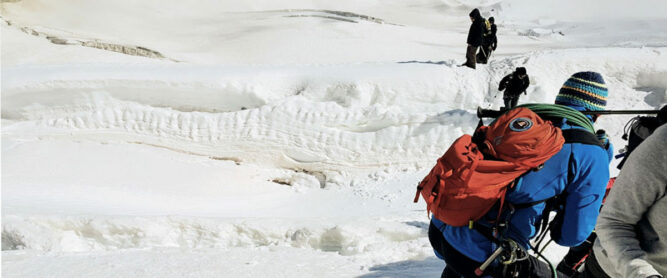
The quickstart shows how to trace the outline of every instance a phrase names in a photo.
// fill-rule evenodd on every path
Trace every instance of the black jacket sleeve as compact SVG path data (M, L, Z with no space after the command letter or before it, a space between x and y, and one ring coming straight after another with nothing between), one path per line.
M520 92L519 90L519 95L522 91L523 93L528 87L530 83L529 77L527 75L526 77L523 81L523 82Z
M492 42L491 45L492 49L495 51L497 47L497 37L496 35L497 31L497 27L494 23L491 27L492 34L491 37Z
M467 39L467 43L473 46L479 46L482 44L484 28L485 28L484 23L484 19L480 17L479 18L475 18L475 19L472 23L469 30Z
M508 82L511 75L510 73L510 75L507 75L500 81L498 89L500 91L506 90L505 89L507 85L507 81Z

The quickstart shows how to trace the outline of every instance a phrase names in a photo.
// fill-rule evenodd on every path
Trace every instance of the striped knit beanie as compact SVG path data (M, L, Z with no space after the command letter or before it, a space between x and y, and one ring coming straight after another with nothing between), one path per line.
M599 73L593 72L579 72L572 75L563 85L556 98L555 103L558 104L569 106L579 107L589 111L597 111L604 110L607 102L608 91L603 78Z

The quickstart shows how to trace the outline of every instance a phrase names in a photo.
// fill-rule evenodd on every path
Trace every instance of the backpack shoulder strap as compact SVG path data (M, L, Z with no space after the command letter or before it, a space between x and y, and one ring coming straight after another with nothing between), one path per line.
M580 143L590 145L595 145L605 149L605 147L602 142L598 139L596 135L593 134L586 130L576 129L565 129L567 130L562 130L562 134L564 138L566 143Z
M535 223L537 238L539 239L536 248L539 248L539 246L545 236L547 231L551 229L556 220L552 221L550 226L549 223L550 221L549 216L550 212L556 209L559 205L563 205L565 200L564 192L560 194L545 200L546 204L540 220ZM605 149L604 144L598 139L596 135L591 133L587 130L579 129L567 129L561 131L566 143L579 143L598 146L601 148ZM568 183L570 180L570 174L568 169ZM571 160L567 162L570 164Z

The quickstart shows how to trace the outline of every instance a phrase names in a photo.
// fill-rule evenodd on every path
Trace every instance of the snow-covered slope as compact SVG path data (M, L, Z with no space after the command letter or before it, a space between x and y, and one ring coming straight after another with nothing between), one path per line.
M244 1L206 1L195 4L181 1L67 1L25 0L1 3L2 19L2 269L10 277L255 277L436 277L445 265L433 256L426 234L428 220L422 203L412 204L415 185L454 139L473 130L477 122L474 110L477 106L497 108L503 103L496 89L499 80L518 66L526 66L532 85L520 102L552 102L563 82L575 71L594 70L603 74L610 89L609 109L651 109L667 102L667 17L655 10L665 4L642 0L629 7L624 1L605 1L605 7L592 18L568 11L580 4L574 1L438 1ZM489 65L480 65L476 71L456 66L463 61L469 10L479 6L485 16L494 15L499 23L499 50ZM618 149L625 143L620 139L627 116L602 117L597 125L607 130ZM553 245L547 256L556 261L564 250Z

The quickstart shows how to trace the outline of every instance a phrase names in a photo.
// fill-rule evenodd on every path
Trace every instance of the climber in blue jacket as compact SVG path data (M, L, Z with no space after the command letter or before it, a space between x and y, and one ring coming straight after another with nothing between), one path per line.
M600 145L566 142L558 153L546 161L542 169L524 174L506 194L506 203L518 204L514 211L504 210L499 218L497 208L493 209L486 216L475 223L475 228L449 226L433 217L429 230L429 238L437 256L448 263L441 277L478 277L474 272L498 247L499 241L493 239L509 239L516 243L518 249L525 251L531 248L530 240L536 236L539 224L544 217L548 218L548 211L555 210L557 214L550 224L550 237L558 244L564 246L576 246L583 242L593 231L609 178L609 164L613 146L607 140ZM606 105L607 89L601 74L593 72L580 72L571 76L560 90L555 103L563 105L582 111L602 111ZM545 263L532 256L526 254L527 258L516 262L506 267L496 261L483 274L498 277L509 277L514 274L518 277L552 277L552 269ZM565 118L551 121L562 130L575 129L584 129L567 122ZM492 222L498 219L505 219L507 225L503 229L493 230ZM596 120L595 116L589 117L592 122ZM567 277L558 272L559 277Z

